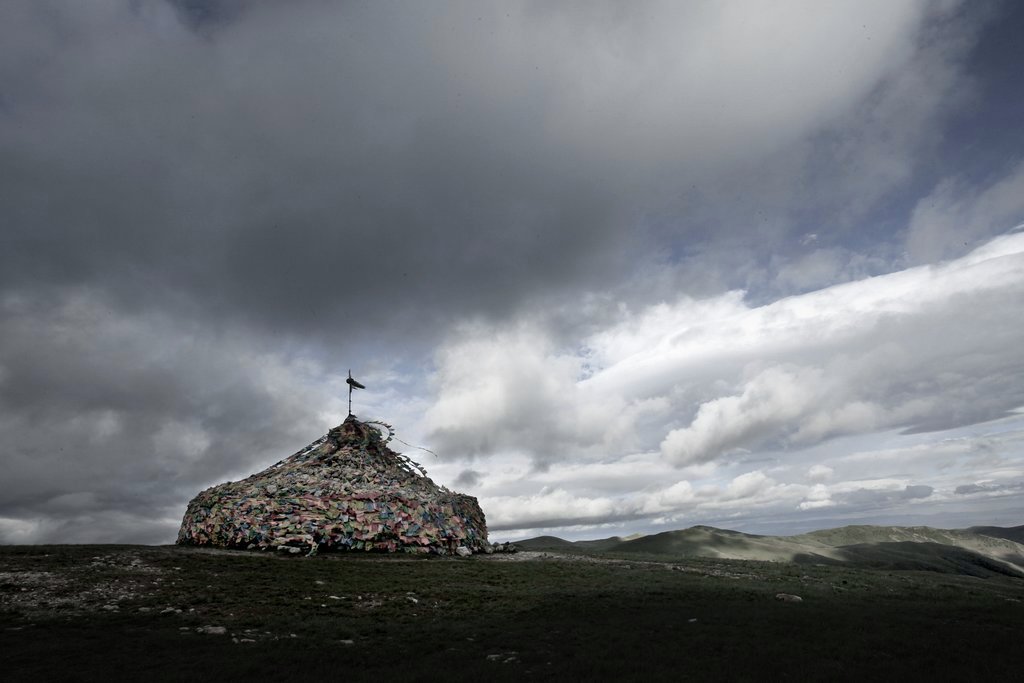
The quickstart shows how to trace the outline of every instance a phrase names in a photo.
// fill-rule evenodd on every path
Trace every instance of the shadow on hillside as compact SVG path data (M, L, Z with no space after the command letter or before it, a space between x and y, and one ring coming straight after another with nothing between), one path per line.
M903 541L856 544L836 548L841 557L834 559L808 553L794 555L793 562L809 564L852 565L874 569L924 571L965 575L980 578L991 578L997 576L1024 578L1024 574L1006 564L971 551L937 543Z

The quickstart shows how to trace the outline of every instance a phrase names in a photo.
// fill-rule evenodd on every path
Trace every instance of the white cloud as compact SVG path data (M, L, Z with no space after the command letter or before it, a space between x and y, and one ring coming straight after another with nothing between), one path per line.
M424 420L434 439L447 452L484 456L499 451L528 452L540 462L563 460L566 454L602 456L610 447L619 450L642 442L634 430L652 417L664 413L669 404L660 396L628 402L613 394L598 395L582 379L588 356L557 350L550 336L537 324L523 323L506 330L477 325L460 327L438 353L436 383L440 389L437 401L427 410Z
M828 487L821 484L816 484L806 495L804 500L798 506L800 510L810 510L831 507L837 504L832 500Z
M819 463L811 466L808 470L806 476L809 481L819 483L827 481L834 475L834 470L830 467Z
M726 488L726 497L729 499L739 499L750 498L762 492L776 483L761 471L753 471L738 476L732 480Z
M512 12L515 19L488 37L486 58L467 60L466 51L478 52L482 45L439 42L435 52L476 101L487 106L516 106L509 98L538 91L537 79L542 78L548 98L539 124L565 147L577 151L594 162L629 170L654 162L661 166L676 166L682 158L688 165L732 163L782 147L845 113L889 76L901 73L913 57L917 34L925 17L936 9L925 2L834 2L826 8L807 2L760 4L646 2L623 7L599 3L584 10L553 5ZM530 59L522 60L522 45L530 45Z
M1024 391L1015 380L1024 368L1018 349L1024 347L1024 320L1014 313L1024 294L1024 235L1002 235L957 260L851 282L752 308L735 292L701 301L686 298L634 311L622 306L613 320L572 347L560 346L541 320L511 328L478 325L461 329L437 356L440 395L422 424L451 454L474 453L481 471L514 454L520 464L504 478L489 476L481 494L499 526L592 524L658 516L666 523L760 510L853 514L854 510L882 511L949 499L955 488L973 482L967 472L1013 470L1015 441L1002 437L928 437L929 429L947 434L1002 417L1024 403ZM752 470L742 463L766 457L771 465ZM883 433L895 447L871 443ZM502 490L520 490L509 496L493 495Z
M611 497L588 497L575 495L561 488L545 489L533 495L525 496L506 496L484 497L480 501L488 516L488 527L498 530L531 526L556 526L568 523L579 524L591 523L630 515L633 511L630 505Z
M744 385L742 394L716 398L701 404L694 419L688 427L670 431L661 443L661 450L665 457L682 465L713 458L732 449L770 436L806 413L811 402L817 398L815 388L823 383L821 371L815 368L797 368L771 367L759 373Z
M449 450L485 455L513 448L547 462L597 451L614 458L630 450L659 448L666 458L680 465L717 459L735 449L778 445L809 446L840 434L856 434L894 428L941 429L993 419L1024 403L1024 389L1012 380L1022 364L1016 349L1024 347L1024 323L1014 313L1024 292L1024 233L1000 237L958 260L938 266L925 266L849 283L749 309L734 292L702 302L685 299L632 314L626 309L612 326L587 338L579 348L558 350L540 325L510 330L481 327L461 331L438 355L439 396L426 421ZM580 368L591 362L597 370L584 378Z
M681 480L649 496L644 503L643 509L644 513L658 513L680 509L688 506L695 501L695 495L694 488L688 480Z

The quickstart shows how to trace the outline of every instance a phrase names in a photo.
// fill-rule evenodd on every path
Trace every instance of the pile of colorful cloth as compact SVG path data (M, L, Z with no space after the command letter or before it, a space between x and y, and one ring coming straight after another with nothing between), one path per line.
M433 553L466 555L475 552L491 552L484 515L475 497L455 493L433 482L417 463L387 447L394 430L382 423L364 423L350 415L342 424L297 453L242 481L225 483L203 491L189 503L177 539L178 544L250 549L279 549L294 553L348 550Z

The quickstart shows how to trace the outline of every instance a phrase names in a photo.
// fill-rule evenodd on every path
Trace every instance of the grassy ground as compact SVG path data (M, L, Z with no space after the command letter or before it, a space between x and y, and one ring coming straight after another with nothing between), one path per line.
M494 556L463 559L352 555L309 558L140 546L0 546L0 668L5 680L329 680L551 679L582 680L851 680L871 677L952 680L1016 676L1024 665L1024 580L1006 578L979 579L926 572L900 572L743 561L598 561L532 552L526 560ZM773 597L780 592L802 595L802 603L783 603Z

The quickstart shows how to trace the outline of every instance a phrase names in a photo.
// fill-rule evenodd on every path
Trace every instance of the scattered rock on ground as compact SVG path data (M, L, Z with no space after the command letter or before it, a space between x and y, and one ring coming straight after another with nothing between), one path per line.
M490 654L486 656L486 660L503 663L513 663L518 661L518 653L514 651L509 652Z

